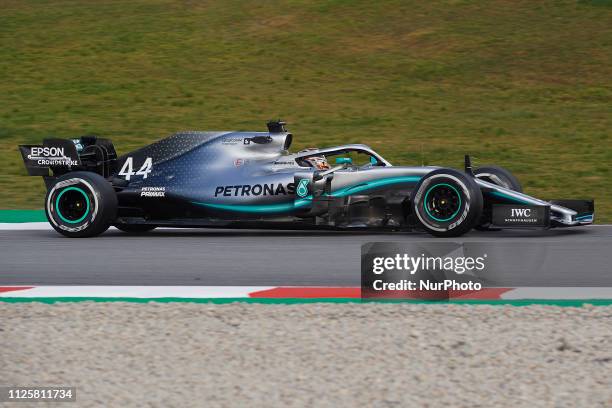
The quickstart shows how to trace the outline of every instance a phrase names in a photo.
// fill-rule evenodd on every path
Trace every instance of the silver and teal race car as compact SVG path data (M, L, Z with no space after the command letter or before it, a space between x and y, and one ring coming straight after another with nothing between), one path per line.
M460 236L473 229L570 227L592 224L594 214L594 200L543 200L524 194L518 181L509 171L497 166L489 166L473 169L466 155L464 170L427 166L394 166L367 145L355 144L290 152L292 136L281 121L268 122L268 132L217 131L213 132L181 132L119 157L110 140L86 136L76 139L45 139L42 145L21 145L20 149L29 174L43 176L47 189L45 204L47 218L55 230L68 237L88 237L98 235L113 225L126 232L145 232L159 227L273 228L282 229L336 229L423 230L440 237Z

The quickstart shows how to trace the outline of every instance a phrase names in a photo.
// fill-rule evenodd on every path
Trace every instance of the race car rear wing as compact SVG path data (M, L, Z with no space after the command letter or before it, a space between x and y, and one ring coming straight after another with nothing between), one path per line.
M28 175L50 177L50 170L53 176L58 176L71 171L81 170L95 172L107 178L116 171L117 154L111 141L93 136L84 136L77 139L44 139L42 145L20 145L19 147Z

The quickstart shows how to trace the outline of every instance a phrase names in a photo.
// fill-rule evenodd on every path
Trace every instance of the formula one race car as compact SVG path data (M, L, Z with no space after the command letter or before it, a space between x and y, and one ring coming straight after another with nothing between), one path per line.
M465 171L436 167L395 167L366 145L354 144L289 153L293 135L285 130L283 121L268 122L268 132L187 132L179 133L122 156L118 157L110 140L89 136L73 139L45 139L42 145L23 145L20 149L29 174L43 176L47 189L45 204L47 218L55 230L68 237L90 237L100 234L112 225L125 232L144 232L159 227L217 227L228 228L424 230L436 236L446 237L459 236L473 229L528 227L548 228L586 225L593 223L594 205L593 200L542 200L523 194L518 180L506 169L492 166L472 169L469 156L465 156Z

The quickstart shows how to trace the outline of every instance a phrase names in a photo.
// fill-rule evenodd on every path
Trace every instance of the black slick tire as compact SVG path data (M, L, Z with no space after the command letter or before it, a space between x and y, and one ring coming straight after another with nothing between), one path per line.
M106 231L116 218L117 208L117 196L110 183L101 176L95 173L78 171L65 174L57 179L47 192L45 200L45 210L48 221L55 230L66 237L75 238L94 237Z

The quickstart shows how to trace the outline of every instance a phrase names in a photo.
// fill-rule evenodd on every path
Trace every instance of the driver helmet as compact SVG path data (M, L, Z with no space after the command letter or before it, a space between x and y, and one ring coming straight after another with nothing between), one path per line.
M304 160L317 170L329 170L331 167L328 162L324 155L320 155L318 156L311 156L304 159ZM318 150L317 148L306 148L299 153L311 151Z
M305 158L306 163L307 161L311 166L317 170L329 170L331 167L328 162L325 156L311 156L307 158Z
M306 159L306 161L311 164L311 166L318 170L329 170L331 167L328 162L325 156L313 156Z

